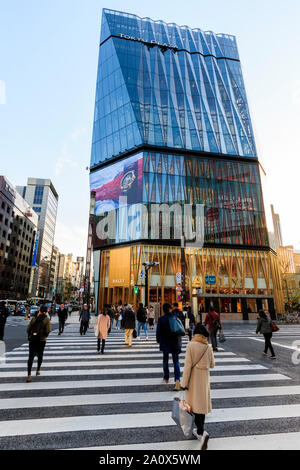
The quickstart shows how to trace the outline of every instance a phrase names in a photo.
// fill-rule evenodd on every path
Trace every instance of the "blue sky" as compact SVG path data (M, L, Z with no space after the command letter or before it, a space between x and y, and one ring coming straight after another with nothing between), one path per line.
M284 243L300 248L300 219L298 214L300 155L300 55L299 0L202 0L185 0L139 2L135 0L105 2L92 0L1 0L0 33L0 81L5 83L6 93L5 104L0 104L0 174L5 174L14 185L24 185L28 177L51 178L60 196L56 235L56 243L61 251L85 256L88 216L88 171L90 156L96 77L102 8L111 8L193 27L236 35L238 43L260 160L267 173L263 180L266 210L272 202L281 218Z

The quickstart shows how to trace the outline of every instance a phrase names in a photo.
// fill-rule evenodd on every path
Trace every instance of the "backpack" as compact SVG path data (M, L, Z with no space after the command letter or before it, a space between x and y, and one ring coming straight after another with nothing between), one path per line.
M221 327L221 326L218 320L213 318L213 317L209 312L208 314L212 320L213 328L217 330L222 328Z
M32 325L28 334L28 340L30 341L34 341L39 342L37 341L42 341L44 329L44 318L40 319L38 317Z

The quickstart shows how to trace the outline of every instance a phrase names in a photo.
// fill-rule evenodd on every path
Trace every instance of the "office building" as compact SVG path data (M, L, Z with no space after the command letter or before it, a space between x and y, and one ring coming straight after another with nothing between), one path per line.
M53 184L50 179L28 178L26 186L17 186L17 190L33 209L38 216L38 237L39 237L35 268L34 267L35 274L33 280L32 291L31 295L46 298L51 298L51 293L53 278L51 274L51 259L54 240L58 202L58 194Z
M32 263L36 254L35 251L35 243L37 231L38 219L37 215L26 201L19 195L14 186L10 183L6 177L0 175L0 299L23 300L28 297L31 275Z
M254 319L259 308L267 308L272 314L283 310L283 298L276 255L269 247L257 153L237 45L235 37L139 17L135 15L104 9L102 19L90 171L91 206L93 213L93 238L96 296L100 304L122 301L133 303L148 298L150 303L172 302L182 299L192 305L195 312L203 305L206 312L211 304L229 319ZM148 290L145 284L145 270L142 265L146 263L157 263L149 272ZM153 215L156 205L166 204ZM187 234L196 234L193 244Z

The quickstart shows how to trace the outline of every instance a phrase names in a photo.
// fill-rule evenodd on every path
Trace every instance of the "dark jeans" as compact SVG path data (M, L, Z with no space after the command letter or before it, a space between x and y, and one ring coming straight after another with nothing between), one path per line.
M81 320L80 328L80 332L81 336L83 334L85 335L87 331L88 327L88 323L90 322L82 321Z
M270 349L271 355L274 356L275 356L275 354L271 343L272 333L264 333L265 343L265 349L264 351L267 355L268 349Z
M100 340L102 339L98 338L97 343L97 349L99 353L100 349L100 342L102 341L101 348L101 352L104 352L105 344L105 339Z
M28 376L30 376L33 362L35 355L38 359L38 363L37 370L40 370L43 358L44 349L46 344L46 342L42 341L30 341L29 344L29 348L28 369Z
M199 435L203 435L204 429L205 415L203 414L198 414L194 413L195 419L195 423L197 430L197 434Z
M219 330L212 328L214 329L209 329L210 336L211 342L211 344L214 351L217 347L217 331Z
M63 333L65 324L65 320L63 320L59 319L59 333Z
M175 381L180 381L180 369L179 354L177 353L172 353L172 356L174 368L174 373ZM164 380L169 380L169 363L168 365L169 359L169 353L165 352L163 354L163 364L164 376Z

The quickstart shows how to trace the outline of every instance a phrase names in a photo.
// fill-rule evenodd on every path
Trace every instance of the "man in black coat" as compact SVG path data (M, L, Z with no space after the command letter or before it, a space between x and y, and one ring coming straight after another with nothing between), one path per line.
M79 318L80 324L80 335L85 335L87 331L89 323L90 317L90 311L87 304L84 304L83 308L80 312Z
M163 362L164 378L163 380L166 385L169 381L169 368L168 364L169 358L169 354L172 354L173 363L174 367L174 372L175 384L174 391L180 391L180 368L179 355L181 352L181 337L171 332L170 324L169 321L170 317L175 314L171 310L170 304L166 303L163 306L164 315L158 319L156 334L157 343L161 344L160 345L160 349L163 353Z
M123 315L123 319L122 321L124 326L125 332L125 345L127 345L130 347L132 346L132 342L133 332L135 328L135 314L130 304L128 304L127 308L124 313Z
M4 327L5 329L6 320L9 315L9 311L7 307L6 308L6 304L3 300L1 303L0 301L0 340L2 341L4 337Z
M61 304L60 308L59 308L57 313L59 321L59 331L58 335L61 335L64 331L65 322L68 317L68 312L66 308L65 309L64 304Z

